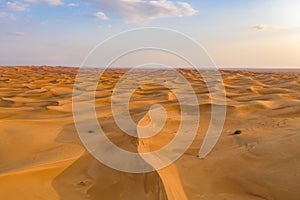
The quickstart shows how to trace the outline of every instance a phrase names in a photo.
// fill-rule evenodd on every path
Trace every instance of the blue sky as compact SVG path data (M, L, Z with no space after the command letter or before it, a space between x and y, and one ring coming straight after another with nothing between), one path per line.
M146 0L89 0L85 1L75 0L22 0L12 1L0 0L0 65L57 65L78 66L93 47L108 37L119 32L137 27L154 26L175 29L192 37L203 45L208 51L218 66L239 67L300 67L300 0L239 0L198 0L194 1L186 0L177 1L165 0L150 1Z

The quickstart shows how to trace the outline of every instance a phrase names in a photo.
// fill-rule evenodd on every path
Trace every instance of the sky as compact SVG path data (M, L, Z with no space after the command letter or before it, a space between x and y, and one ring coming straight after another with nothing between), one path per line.
M201 44L207 51L218 67L256 67L289 68L300 67L300 0L294 0L181 0L177 1L165 0L38 0L22 0L12 1L0 0L0 65L46 65L79 66L92 48L102 41L111 36L130 29L145 27L159 27L173 29L186 34Z

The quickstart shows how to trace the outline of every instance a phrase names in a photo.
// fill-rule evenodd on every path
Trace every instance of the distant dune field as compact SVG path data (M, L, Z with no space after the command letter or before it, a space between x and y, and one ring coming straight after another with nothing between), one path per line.
M222 135L212 152L205 159L199 159L197 155L202 144L211 116L211 105L210 96L201 75L197 72L189 69L177 69L190 82L197 95L201 114L199 130L193 143L180 159L166 168L151 173L137 174L120 172L110 168L99 162L85 150L77 134L72 113L72 94L77 68L53 67L0 67L0 199L7 200L61 199L66 200L98 199L109 200L139 200L146 199L159 200L163 199L178 200L210 200L239 199L259 200L263 199L274 200L298 200L300 196L300 72L277 72L221 71L226 92L227 102L227 115ZM99 122L112 142L125 150L136 152L152 151L162 147L172 140L180 122L180 108L178 102L169 90L161 86L149 84L138 88L132 96L130 104L130 114L137 124L149 124L149 107L154 104L164 105L168 115L165 127L159 134L149 139L138 139L127 135L118 128L114 120L110 106L111 101L110 96L115 85L126 71L125 69L110 69L103 74L96 92L95 105ZM130 78L137 81L148 79L154 76L162 78L169 75L167 71L155 69L138 71ZM175 86L183 84L175 78L169 83ZM88 93L91 88L88 81L83 83Z

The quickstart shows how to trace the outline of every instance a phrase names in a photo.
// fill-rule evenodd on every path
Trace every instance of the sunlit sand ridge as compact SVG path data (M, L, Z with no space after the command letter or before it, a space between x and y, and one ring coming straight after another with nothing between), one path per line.
M201 75L191 70L179 70L190 82L198 97L201 115L198 133L193 143L180 159L168 167L151 173L135 174L119 172L100 163L85 150L77 135L72 114L72 93L74 80L77 72L77 68L49 67L0 67L0 197L4 199L146 199L211 199L297 199L300 195L300 137L299 133L300 107L300 73L266 73L239 71L222 71L227 98L227 115L224 129L218 143L208 157L200 160L197 156L205 135L210 119L211 105L210 96ZM127 70L115 70L106 71L100 80L96 93L95 105L99 122L110 140L119 147L132 152L148 152L162 148L173 139L178 128L181 114L179 104L172 92L165 87L153 84L144 85L136 90L131 99L130 106L130 113L136 124L145 125L149 123L149 110L152 104L161 104L166 108L167 120L164 128L156 135L147 139L138 139L127 135L120 130L114 121L110 105L112 90L119 79ZM169 72L161 70L139 70L131 81L139 81L153 77L167 77ZM83 84L87 93L92 91L91 83L87 80ZM168 82L175 87L183 84L175 78ZM88 126L91 116L87 116L84 122ZM92 133L95 127L90 127ZM234 134L238 129L240 134Z

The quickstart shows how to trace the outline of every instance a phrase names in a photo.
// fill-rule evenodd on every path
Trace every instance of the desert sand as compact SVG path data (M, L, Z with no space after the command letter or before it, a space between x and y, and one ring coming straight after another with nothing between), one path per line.
M227 104L227 115L223 131L216 146L206 158L198 159L198 153L203 141L210 120L211 108L210 96L201 75L194 70L184 69L178 70L192 85L197 94L201 116L196 138L182 157L168 167L149 173L140 174L120 172L106 166L95 159L82 145L76 130L72 113L72 94L74 81L78 68L32 66L30 67L0 67L0 199L10 200L21 199L64 199L68 200L95 199L118 199L139 200L143 199L198 200L250 199L256 200L263 199L273 200L280 199L299 200L300 193L300 72L275 72L221 71L226 92ZM130 115L136 123L142 125L149 123L149 107L154 104L160 104L165 107L167 114L167 121L162 131L149 139L138 139L127 135L120 130L114 120L111 109L111 94L115 85L126 71L122 69L115 69L104 72L96 92L95 103L99 123L111 141L118 146L128 151L143 152L157 150L172 140L180 122L180 108L176 99L169 90L159 85L149 84L137 89L131 98L130 107ZM140 70L131 78L135 81L168 76L167 70ZM92 89L88 81L83 83L87 93ZM174 78L171 84L180 85L180 81ZM239 129L241 134L232 134Z

